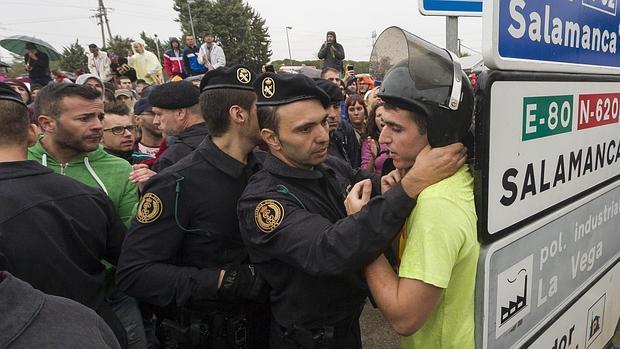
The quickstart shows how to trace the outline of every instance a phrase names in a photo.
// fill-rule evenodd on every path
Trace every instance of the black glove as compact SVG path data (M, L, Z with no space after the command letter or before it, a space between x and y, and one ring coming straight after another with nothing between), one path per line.
M253 265L249 264L244 264L226 267L222 282L217 292L221 298L230 302L240 302L247 300L264 303L268 300L269 293L270 289L265 280L256 273Z

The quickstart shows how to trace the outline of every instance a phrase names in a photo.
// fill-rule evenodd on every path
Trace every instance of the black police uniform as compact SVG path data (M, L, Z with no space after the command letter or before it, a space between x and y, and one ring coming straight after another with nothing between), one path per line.
M0 195L4 203L0 207L0 253L6 257L10 272L43 292L72 299L85 305L96 311L114 331L120 343L126 345L126 335L122 325L104 300L104 281L106 274L101 258L116 265L126 229L116 212L112 203L106 194L72 179L58 174L34 161L0 162Z
M317 166L312 170L304 170L290 167L271 154L266 157L262 170L252 177L239 203L239 217L242 236L248 248L249 254L259 273L273 289L270 295L273 317L271 326L270 345L272 349L292 348L361 348L359 318L367 292L361 269L385 250L396 235L414 206L415 200L409 198L399 184L382 196L375 197L358 213L348 217L343 202L347 194L342 187L349 180L338 175L342 172L323 165Z
M168 146L160 158L153 164L152 168L155 172L159 172L177 162L195 150L208 135L208 130L205 122L194 125L186 129L176 137L171 137L172 141Z
M210 138L206 138L196 151L152 178L144 187L144 195L123 247L117 275L119 286L127 293L145 302L160 306L185 306L192 309L209 311L210 305L226 312L241 312L244 305L223 302L218 294L218 281L220 270L227 266L248 263L248 255L240 236L236 211L237 202L251 175L261 166L254 153L248 154L248 161L245 165L226 154L213 143ZM257 335L249 327L248 342ZM216 301L217 304L210 303L204 306L209 301Z

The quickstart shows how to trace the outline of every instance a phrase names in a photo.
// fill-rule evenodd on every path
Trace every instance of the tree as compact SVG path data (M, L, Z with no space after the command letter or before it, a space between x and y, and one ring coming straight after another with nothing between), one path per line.
M61 57L59 65L61 70L72 72L80 69L86 72L87 59L84 48L79 44L79 40L77 38L76 42L67 47L63 47L63 51Z
M128 51L131 51L131 44L134 40L131 38L124 38L119 35L112 36L107 42L106 48L102 49L109 54L113 53L120 57L127 57Z
M207 33L213 33L224 50L226 55L227 65L244 64L256 70L269 61L272 53L269 47L270 41L265 21L252 7L240 0L198 0L191 5L192 15L196 35L200 38ZM186 33L191 33L191 28L186 0L175 0L173 7L179 14L177 21L181 23L182 31Z

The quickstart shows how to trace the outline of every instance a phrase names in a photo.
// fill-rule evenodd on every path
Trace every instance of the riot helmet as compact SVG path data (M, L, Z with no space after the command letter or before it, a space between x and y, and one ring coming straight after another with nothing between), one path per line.
M378 95L385 102L407 110L423 113L427 121L427 133L429 144L434 148L461 141L468 133L471 125L473 113L473 93L469 80L463 71L455 55L447 50L439 47L397 27L390 27L381 33L373 47L370 60L370 72L377 80L383 80Z

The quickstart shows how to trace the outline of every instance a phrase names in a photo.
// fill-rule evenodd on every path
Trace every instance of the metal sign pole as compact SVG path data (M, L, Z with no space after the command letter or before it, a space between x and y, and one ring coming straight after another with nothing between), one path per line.
M460 57L459 53L458 44L458 17L454 16L446 16L446 49L456 54Z

